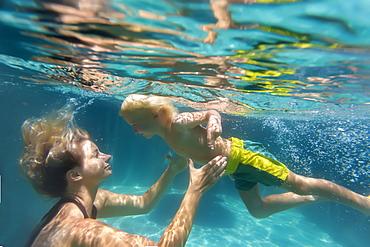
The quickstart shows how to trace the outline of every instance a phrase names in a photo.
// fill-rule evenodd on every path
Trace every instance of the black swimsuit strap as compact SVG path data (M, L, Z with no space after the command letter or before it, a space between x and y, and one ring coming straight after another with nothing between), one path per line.
M85 219L90 218L85 208L80 201L72 197L64 197L59 200L49 211L42 219L32 232L29 239L25 245L25 247L31 246L33 242L41 231L58 213L60 209L64 204L69 202L73 203L77 206L78 206L81 211L83 214ZM91 217L92 219L96 219L97 212L97 208L93 205Z
M92 209L91 216L92 219L96 219L97 217L97 212L98 212L96 207L93 203Z
M62 205L69 202L74 203L77 207L78 205L78 207L83 214L85 219L88 218L89 218L89 216L85 208L81 203L81 202L76 199L72 197L65 197L67 198L62 198L58 203L62 204Z

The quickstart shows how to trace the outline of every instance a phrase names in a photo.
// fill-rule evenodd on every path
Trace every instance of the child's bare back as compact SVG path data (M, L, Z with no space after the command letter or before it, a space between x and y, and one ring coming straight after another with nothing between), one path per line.
M192 159L195 162L199 164L205 164L211 160L218 155L229 157L231 147L231 143L230 141L219 136L214 140L213 148L210 147L207 138L207 130L202 125L198 125L193 128L189 129L186 124L182 124L181 118L185 114L191 114L189 113L182 113L173 119L171 123L171 127L168 133L164 138L169 147L176 153L181 156Z
M179 114L169 99L162 97L138 95L130 95L123 103L121 107L121 115L134 129L134 131L149 139L154 135L158 135L162 137L173 151L179 155L187 158L191 158L194 162L201 164L205 164L218 155L229 157L231 146L231 142L220 137L222 130L220 114L216 111L212 110L196 112L186 112ZM203 123L207 127L202 127Z

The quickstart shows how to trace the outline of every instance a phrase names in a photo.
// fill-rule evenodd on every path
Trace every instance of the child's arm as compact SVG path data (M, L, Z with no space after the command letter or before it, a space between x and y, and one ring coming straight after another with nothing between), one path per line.
M101 218L114 217L130 215L137 215L149 213L158 203L165 193L171 184L175 176L182 171L188 166L188 160L180 156L176 158L166 155L166 158L170 160L171 164L166 170L155 184L141 196L135 195L129 195L119 194L104 190L99 189L96 204L98 208L98 217Z
M177 125L182 126L189 130L194 128L199 125L207 123L206 129L207 131L207 138L208 146L212 149L214 149L214 143L216 138L220 136L222 132L221 117L217 111L213 110L208 111L194 112L185 112L178 115L174 118L173 122Z

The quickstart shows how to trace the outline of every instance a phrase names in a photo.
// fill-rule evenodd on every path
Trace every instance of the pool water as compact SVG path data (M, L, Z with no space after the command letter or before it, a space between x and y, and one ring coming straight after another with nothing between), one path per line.
M301 175L327 179L364 195L370 195L369 118L370 35L369 0L342 1L334 0L254 0L244 4L233 1L196 0L192 1L127 1L119 0L86 2L76 12L77 4L72 6L54 5L57 1L3 0L0 4L0 106L0 145L3 161L0 167L0 246L22 246L35 225L55 202L39 197L20 174L17 165L22 149L20 127L24 120L33 116L38 117L63 106L66 102L75 105L77 124L88 131L102 151L113 155L112 164L113 174L101 187L124 194L142 194L156 181L169 164L163 156L172 153L162 139L155 137L149 140L133 133L132 128L117 114L122 100L131 93L154 94L172 97L180 111L215 109L222 113L223 137L236 137L260 142L291 170ZM265 219L256 219L251 216L240 199L232 181L225 175L201 200L187 246L327 246L366 247L370 231L370 217L350 208L332 202L318 203L282 212ZM104 219L103 221L121 230L158 240L178 208L188 183L188 171L178 175L159 205L149 215ZM261 186L262 195L282 193L281 189Z
M205 197L198 211L196 220L186 246L195 246L199 247L204 246L343 246L338 243L327 233L323 231L315 224L306 219L304 215L298 211L292 210L272 216L266 219L257 220L250 215L241 200L234 195L230 196L226 194L217 194ZM158 241L165 228L170 222L176 210L175 208L167 212L166 203L173 203L173 201L180 203L183 193L174 191L164 197L163 201L150 215L120 218L116 218L104 220L106 223L120 229L130 232L148 236L153 240ZM112 189L120 193L144 193L146 189L136 190L129 188L121 187L109 188L106 189Z

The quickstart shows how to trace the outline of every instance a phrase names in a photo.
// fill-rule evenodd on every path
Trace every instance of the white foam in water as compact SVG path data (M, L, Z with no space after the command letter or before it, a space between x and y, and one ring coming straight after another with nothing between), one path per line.
M257 219L251 216L240 199L229 195L220 194L215 196L220 199L217 203L220 208L229 212L233 218L232 224L225 224L226 227L211 227L203 225L197 225L197 217L201 216L198 210L194 224L186 245L188 247L222 246L227 247L244 246L263 247L291 246L298 247L308 246L323 247L328 246L333 247L342 246L337 243L327 234L314 224L305 220L305 217L296 210L290 210L276 214L265 219ZM103 221L110 225L123 231L148 237L154 241L158 241L166 227L153 220L153 215L159 213L154 210L150 214L141 216L119 217L115 218L105 219ZM114 187L114 192L123 193L142 194L149 188ZM217 216L224 217L219 211L212 212ZM179 191L172 191L171 194L184 195ZM210 202L209 208L212 210L212 206L216 207ZM105 189L112 190L112 188L106 188Z
M319 121L309 121L303 120L294 122L294 124L290 123L286 120L274 117L268 117L263 120L263 128L272 130L274 135L273 138L275 142L281 146L281 151L278 155L284 160L290 158L294 163L294 169L302 173L307 176L313 176L310 168L312 163L320 164L323 169L327 169L331 173L335 172L343 176L347 182L356 182L356 179L361 176L363 180L368 182L369 166L364 165L369 161L368 151L369 143L368 135L369 131L369 126L358 120L354 119L340 120L342 119L322 119Z

